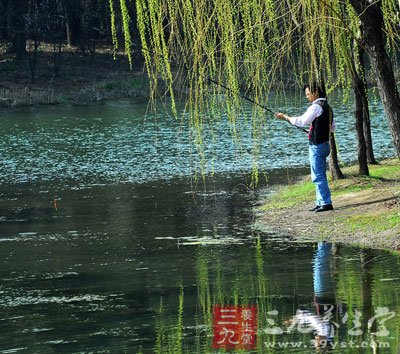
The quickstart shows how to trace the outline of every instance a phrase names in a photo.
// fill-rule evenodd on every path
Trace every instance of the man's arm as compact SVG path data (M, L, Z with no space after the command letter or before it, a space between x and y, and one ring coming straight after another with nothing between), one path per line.
M317 117L322 114L322 109L319 105L315 104L313 104L300 116L292 117L280 112L275 113L275 117L282 120L286 120L287 121L293 125L300 127L305 127L311 124L313 120Z

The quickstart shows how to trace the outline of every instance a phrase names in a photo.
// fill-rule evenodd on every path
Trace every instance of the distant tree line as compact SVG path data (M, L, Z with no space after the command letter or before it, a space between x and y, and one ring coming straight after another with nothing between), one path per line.
M83 53L90 55L91 62L100 43L113 47L117 41L124 38L121 18L121 11L113 11L114 16L117 20L111 32L110 0L0 0L0 43L3 47L3 52L13 55L16 61L26 61L29 65L31 83L36 82L40 44L46 44L46 51L52 53L53 73L54 77L58 77L62 65L63 47L67 46L76 48ZM131 28L136 29L136 20L135 7L131 6L127 13ZM131 35L132 44L141 43L134 29Z
M15 53L16 60L22 60L42 42L51 43L57 53L63 44L79 47L83 52L92 52L96 50L96 45L99 41L112 44L110 24L110 0L0 0L0 38L2 43L7 45L7 51ZM116 32L117 36L122 36L122 30L117 23ZM137 16L132 12L129 17L134 21ZM132 33L132 40L135 41L135 33ZM131 22L131 28L135 28L135 24ZM27 47L27 43L31 43L32 48ZM135 11L132 5L129 11ZM121 15L116 11L116 17Z

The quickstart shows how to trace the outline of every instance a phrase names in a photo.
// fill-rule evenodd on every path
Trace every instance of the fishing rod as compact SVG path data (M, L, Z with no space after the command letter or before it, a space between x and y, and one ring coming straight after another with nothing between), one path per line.
M272 110L265 106L248 97L244 95L239 92L237 92L221 83L213 79L209 78L208 79L209 81L223 88L232 93L237 95L242 98L252 103L253 104L258 106L269 112L274 114L274 112Z
M232 93L237 95L242 98L250 102L255 105L260 107L269 112L273 114L275 114L275 112L251 98L242 94L242 93L235 91L234 90L215 80L210 78L208 78L209 81L223 88ZM305 129L292 124L291 125L300 130L308 134L309 132Z
M268 112L275 114L275 112L251 98L237 91L236 91L229 87L215 80L210 77L206 77L207 80L216 85L221 87L230 92L244 99L253 104L262 108ZM305 129L292 124L291 124L293 126L299 130L302 131L307 134L310 132ZM181 66L180 63L174 61L164 57L164 59L166 59L171 63L176 65ZM153 55L155 54L155 53L148 49L144 48L139 48L148 52ZM189 73L189 69L186 64L184 66ZM140 46L135 45L138 47Z

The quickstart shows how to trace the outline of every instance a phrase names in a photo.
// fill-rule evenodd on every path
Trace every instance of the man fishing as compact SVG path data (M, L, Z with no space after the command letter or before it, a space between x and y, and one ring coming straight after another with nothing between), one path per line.
M297 127L305 127L311 125L308 132L309 144L309 158L311 170L311 179L316 188L316 197L315 206L309 211L322 212L333 210L331 198L331 193L328 184L326 173L326 159L330 153L329 137L331 131L334 131L333 115L330 107L327 102L325 92L320 84L315 82L310 85L305 85L304 89L307 100L312 104L301 116L291 117L280 112L275 113L276 118L287 121Z

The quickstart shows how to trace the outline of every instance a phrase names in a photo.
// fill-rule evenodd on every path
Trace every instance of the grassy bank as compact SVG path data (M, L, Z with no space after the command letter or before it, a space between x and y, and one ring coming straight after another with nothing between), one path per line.
M378 165L370 165L370 176L358 176L357 171L357 166L343 168L346 178L342 180L330 181L333 202L335 210L331 212L319 213L308 212L308 209L314 205L315 189L308 177L292 185L281 186L276 193L269 196L258 210L259 218L257 222L257 228L265 230L274 230L283 234L289 234L304 239L344 242L368 247L400 249L400 162L397 158L383 161Z

